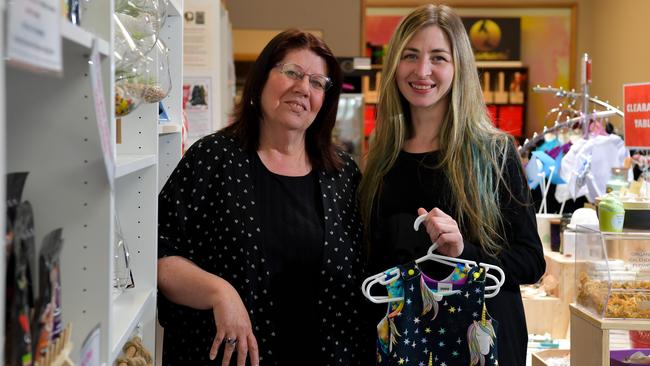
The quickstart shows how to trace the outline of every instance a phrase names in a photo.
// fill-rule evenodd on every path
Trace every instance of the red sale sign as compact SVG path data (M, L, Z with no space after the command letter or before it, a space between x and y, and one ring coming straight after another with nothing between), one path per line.
M632 148L650 148L650 83L640 83L638 84L627 84L623 86L624 92L625 146Z

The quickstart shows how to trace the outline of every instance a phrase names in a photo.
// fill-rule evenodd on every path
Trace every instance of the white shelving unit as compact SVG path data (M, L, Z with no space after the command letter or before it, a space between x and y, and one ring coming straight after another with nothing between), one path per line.
M64 247L61 255L62 271L62 300L64 324L73 323L72 339L76 354L84 338L97 323L101 324L102 338L111 332L108 328L112 273L113 219L114 203L104 165L95 116L88 66L89 48L84 40L93 36L81 30L66 35L63 40L63 78L35 74L7 66L5 91L7 107L6 166L7 172L28 171L29 175L25 187L23 198L33 204L37 251L44 234L56 228L63 227ZM112 100L111 68L109 55L104 53L101 64L105 100ZM107 359L106 349L102 349L102 359ZM76 38L66 38L72 35L81 35Z
M183 78L183 57L182 52L170 52L169 59L169 68L172 81L172 89L169 95L162 101L168 117L168 121L160 121L158 128L158 190L162 189L163 186L176 166L182 155L182 106L183 92L182 88ZM161 38L170 49L175 49L182 50L183 44L183 22L182 11L175 12L170 10L168 19L161 33ZM170 5L176 4L179 0L171 0ZM178 9L173 6L172 9Z
M0 69L0 142L3 142L0 145L0 175L2 175L2 179L0 179L0 207L0 230L5 230L6 195L5 188L6 181L5 176L6 145L5 130L5 72L4 67ZM5 250L0 250L0 292L4 299L6 278ZM5 316L0 316L0 360L4 360L5 328ZM4 17L0 17L0 40L5 40L4 29ZM0 303L0 314L5 314L5 302L3 299ZM0 240L1 248L6 248L5 235L1 235ZM5 5L5 0L0 0L0 13L4 13ZM0 42L0 54L4 56L4 42Z
M176 127L158 126L158 104L144 104L123 119L121 144L115 144L114 96L112 27L113 1L85 2L81 28L61 20L63 77L34 73L6 65L0 71L0 89L4 95L0 102L0 161L1 227L5 227L5 174L9 172L29 171L23 197L33 204L37 251L45 234L56 228L63 228L64 245L61 256L62 306L64 324L72 323L73 361L78 362L80 345L91 330L99 323L101 334L100 358L103 365L112 365L124 344L136 330L142 334L145 346L153 353L155 344L157 237L157 196L159 189L159 165L164 163L159 151L171 157L173 149L158 149L163 140L178 136L178 159L180 159L180 134L182 83L182 0L171 2L163 36L172 60L178 64L172 68L172 92L164 102ZM115 157L115 178L113 191L107 176L97 125L88 61L94 39L98 40L106 110L109 119ZM135 287L118 294L113 289L113 269L115 217L119 219L124 237L129 247ZM5 274L3 249L0 253L0 288L4 294ZM4 335L4 316L0 322L0 329ZM2 355L3 341L0 345L0 360ZM1 300L0 311L6 305Z

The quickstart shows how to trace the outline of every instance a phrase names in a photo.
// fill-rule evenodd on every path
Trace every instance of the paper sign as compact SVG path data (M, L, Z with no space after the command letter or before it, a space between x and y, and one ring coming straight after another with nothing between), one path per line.
M184 93L184 106L188 119L188 140L190 144L202 137L213 132L212 109L211 103L212 98L209 94L211 91L211 77L207 76L203 77L184 77L183 91Z
M184 67L203 69L209 69L210 65L212 44L211 24L210 23L211 18L209 2L203 4L195 2L185 4L183 36L183 63Z
M637 84L627 84L623 86L624 90L624 110L625 132L625 146L631 148L650 148L650 83L639 83Z
M60 26L61 16L59 0L23 0L8 2L8 13L7 56L10 62L40 70L62 72L62 60Z
M111 133L108 120L107 110L104 97L104 91L101 70L100 58L99 56L97 40L94 38L89 64L91 82L94 101L97 125L99 133L101 145L108 179L112 190L114 187L115 163L111 140Z

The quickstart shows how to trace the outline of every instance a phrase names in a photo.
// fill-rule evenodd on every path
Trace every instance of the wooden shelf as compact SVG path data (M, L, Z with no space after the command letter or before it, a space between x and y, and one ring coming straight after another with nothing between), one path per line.
M646 319L599 319L590 312L575 304L570 304L571 318L571 365L610 366L610 331L619 330L650 330L650 320Z
M479 68L516 68L523 67L523 63L520 61L477 61L475 65Z
M636 318L622 319L616 319L598 318L591 312L576 304L570 304L571 315L578 317L588 322L595 327L602 330L650 330L650 319L640 319Z
M565 357L570 354L570 350L564 349L548 349L544 350L532 353L532 362L531 366L546 366L550 364L545 361L551 358L560 358Z
M498 106L524 106L524 103L496 103L492 102L490 103L486 103L486 106L493 106L491 105Z
M158 134L160 135L165 134L176 133L180 133L181 131L181 126L177 124L173 123L160 123L158 126Z

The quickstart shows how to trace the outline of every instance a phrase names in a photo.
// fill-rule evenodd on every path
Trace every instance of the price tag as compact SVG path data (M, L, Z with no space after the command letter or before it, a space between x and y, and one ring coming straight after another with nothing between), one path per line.
M62 72L61 32L60 27L61 20L60 1L56 0L21 0L8 2L7 56L9 62L31 69L60 73Z

